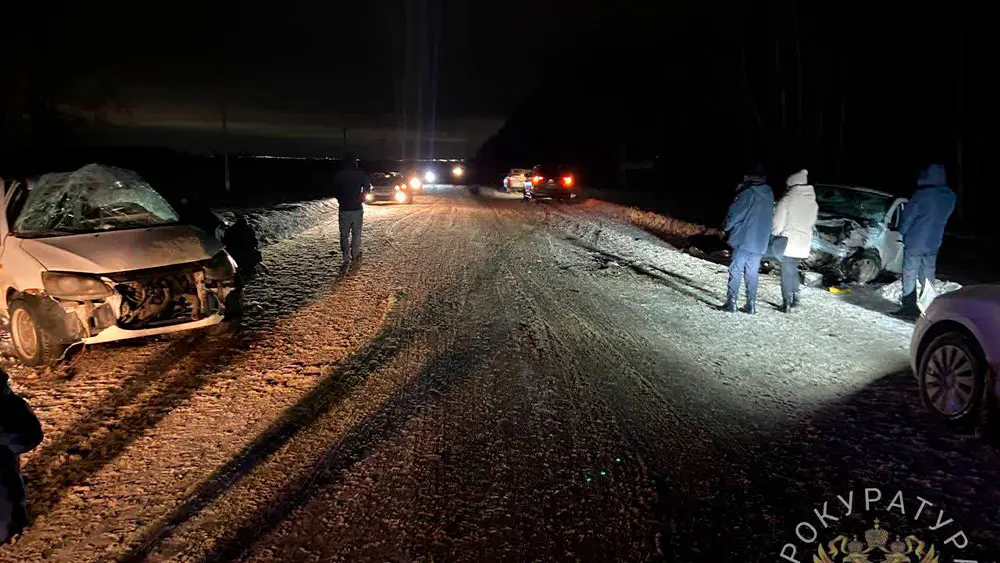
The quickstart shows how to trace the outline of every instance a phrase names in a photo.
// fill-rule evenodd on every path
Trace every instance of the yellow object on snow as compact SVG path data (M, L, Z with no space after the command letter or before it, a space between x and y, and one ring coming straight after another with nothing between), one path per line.
M849 294L853 291L849 288L839 288L834 286L828 287L829 293L838 294Z

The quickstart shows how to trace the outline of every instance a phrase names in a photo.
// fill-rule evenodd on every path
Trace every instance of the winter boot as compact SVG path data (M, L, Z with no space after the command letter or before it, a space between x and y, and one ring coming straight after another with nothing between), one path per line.
M791 308L795 308L799 307L800 303L799 296L797 293L792 296L791 304Z
M905 296L901 300L902 307L896 312L896 316L909 319L917 319L920 315L920 311L917 305L917 297L915 292Z
M750 314L755 314L756 312L755 302L748 301L741 310L743 313Z
M782 313L792 313L793 303L792 299L785 298L780 309Z
M729 313L735 313L737 310L737 305L736 301L732 300L727 300L726 303L719 307L719 310Z

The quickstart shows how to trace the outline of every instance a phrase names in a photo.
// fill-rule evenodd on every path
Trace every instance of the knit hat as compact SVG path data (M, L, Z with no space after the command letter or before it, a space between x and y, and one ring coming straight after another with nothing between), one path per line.
M808 172L805 168L801 170L792 174L787 178L786 183L787 187L792 187L800 185L808 185L808 177L807 179Z

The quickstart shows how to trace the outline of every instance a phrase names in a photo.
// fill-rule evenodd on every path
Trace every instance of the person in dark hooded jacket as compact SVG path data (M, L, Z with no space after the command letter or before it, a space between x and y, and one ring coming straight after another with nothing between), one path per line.
M20 474L18 456L35 448L41 443L43 436L42 430L39 422L24 400L13 393L9 386L7 373L0 369L0 545L19 535L28 523L25 488Z
M725 312L736 312L739 291L743 278L746 283L746 302L743 311L754 314L758 283L760 262L767 249L771 230L774 207L774 195L767 182L762 168L758 166L749 174L745 176L743 181L737 188L737 194L728 211L724 227L728 244L734 249L729 269L729 277L726 303L721 307Z
M245 215L239 215L232 226L226 229L222 241L226 249L236 263L238 270L238 276L241 283L253 277L260 265L262 265L263 259L259 244L255 233Z
M956 205L956 196L946 183L946 168L939 164L932 164L919 173L917 183L918 187L911 199L905 205L902 212L899 230L903 238L904 254L901 315L914 316L920 314L917 305L917 291L918 285L922 288L925 283L934 284L937 254L942 242L946 224Z

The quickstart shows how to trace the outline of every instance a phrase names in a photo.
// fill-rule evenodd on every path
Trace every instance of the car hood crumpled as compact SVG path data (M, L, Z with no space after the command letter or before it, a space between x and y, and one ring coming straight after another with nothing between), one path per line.
M815 231L814 242L819 242L822 250L833 253L837 253L833 249L839 247L840 250L869 247L886 231L882 225L876 223L866 226L850 218L827 215L819 218L815 225Z
M102 274L147 269L180 264L209 259L222 250L223 246L218 240L193 227L185 225L172 225L150 228L123 230L21 240L21 248L49 270L56 271Z

